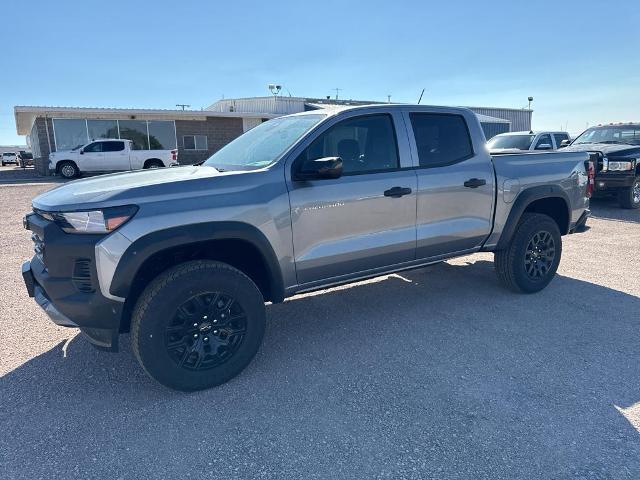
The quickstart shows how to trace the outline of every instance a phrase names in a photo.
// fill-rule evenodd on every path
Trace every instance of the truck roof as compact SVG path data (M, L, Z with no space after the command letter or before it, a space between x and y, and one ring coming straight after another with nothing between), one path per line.
M568 132L564 131L548 130L538 130L534 131L528 131L508 132L502 133L495 136L504 136L523 135L527 135L550 134L567 134L568 136Z

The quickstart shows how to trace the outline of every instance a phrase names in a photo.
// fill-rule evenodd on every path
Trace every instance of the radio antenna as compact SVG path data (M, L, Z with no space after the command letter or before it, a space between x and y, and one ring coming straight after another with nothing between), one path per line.
M421 102L421 100L423 96L425 89L423 88L419 98L417 104L420 104Z

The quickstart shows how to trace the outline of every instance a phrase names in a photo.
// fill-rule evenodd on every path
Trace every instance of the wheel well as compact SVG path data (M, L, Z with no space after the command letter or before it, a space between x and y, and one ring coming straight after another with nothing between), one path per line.
M147 285L156 277L163 272L176 265L191 260L214 260L226 263L238 269L250 278L258 287L266 301L272 300L271 279L266 261L256 246L247 241L238 239L222 239L199 242L183 245L166 249L151 255L139 268L132 283L130 291L125 302L121 327L121 331L128 331L130 326L130 319L132 311L138 298Z
M74 165L75 168L78 169L77 165L74 161L70 160L62 160L56 163L56 171L59 172L60 168L65 164L70 164Z
M530 212L544 214L552 218L557 224L561 234L564 235L568 233L570 220L568 207L566 202L563 198L557 197L549 197L534 201L527 206L524 212Z
M152 159L147 159L144 164L144 168L146 168L151 164L159 164L163 166L164 166L164 164L161 159L155 158L150 158Z

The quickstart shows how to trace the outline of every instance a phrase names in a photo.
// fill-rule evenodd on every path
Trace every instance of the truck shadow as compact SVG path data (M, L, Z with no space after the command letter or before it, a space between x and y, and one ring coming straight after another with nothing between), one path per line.
M412 459L420 459L419 470L445 478L464 471L491 472L497 477L580 477L606 469L611 478L638 478L640 471L640 433L621 412L640 403L639 297L559 275L543 293L519 296L503 290L496 282L491 262L481 260L463 266L444 264L292 299L283 304L268 306L268 325L264 344L255 361L239 377L216 389L192 394L173 393L149 380L139 368L124 337L120 355L98 352L79 336L68 344L66 358L59 345L0 378L1 423L5 432L0 438L4 478L51 476L54 471L97 477L171 477L181 474L249 477L261 471L291 477L301 466L323 478L338 476L333 469L345 462L360 478L375 477L383 467L395 477L410 471Z
M601 198L590 199L590 206L592 213L592 217L602 219L619 221L631 223L640 223L640 210L624 209L620 207L617 200L613 197L605 197Z

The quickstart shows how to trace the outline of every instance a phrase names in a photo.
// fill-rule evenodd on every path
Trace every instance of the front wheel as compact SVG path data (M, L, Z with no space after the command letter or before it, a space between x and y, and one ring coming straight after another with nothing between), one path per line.
M622 189L619 193L619 202L622 207L628 209L636 209L640 208L640 176L636 176L633 185L629 187Z
M131 330L132 346L136 357L149 376L166 386L177 390L190 391L205 389L224 383L237 375L250 363L260 346L265 328L265 312L264 299L254 282L241 272L227 264L211 261L191 261L179 265L163 273L150 283L140 297L133 311Z
M508 246L503 250L495 252L494 261L495 271L501 283L511 290L520 293L532 293L540 291L548 285L555 275L561 258L562 244L561 236L558 226L554 220L547 215L535 213L525 213L520 220L515 233Z
M60 164L58 171L62 177L69 179L76 178L79 174L79 170L75 163L67 161Z

